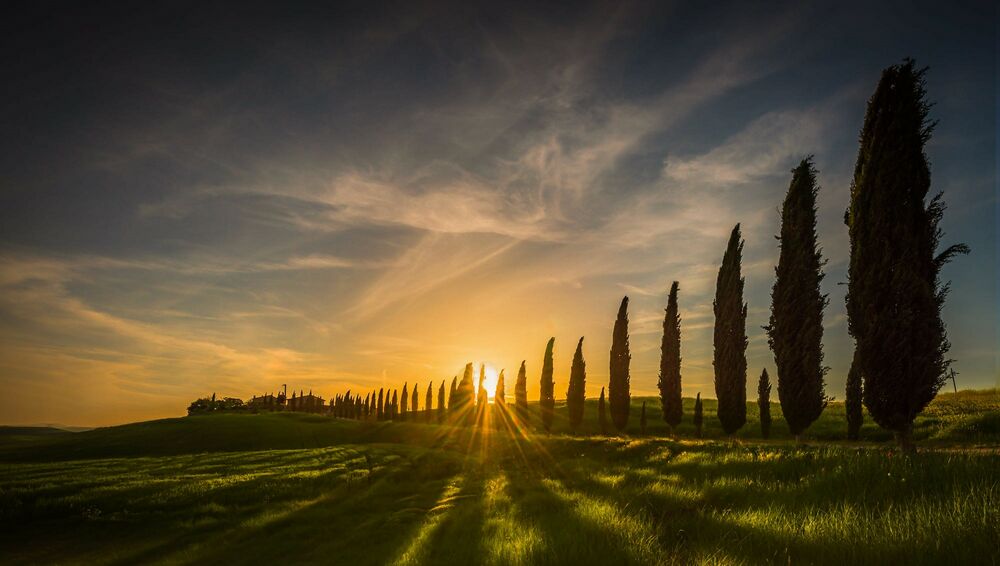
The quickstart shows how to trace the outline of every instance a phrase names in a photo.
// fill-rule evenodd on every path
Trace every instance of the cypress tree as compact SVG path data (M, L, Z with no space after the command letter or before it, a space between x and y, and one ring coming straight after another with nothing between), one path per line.
M758 405L760 417L761 432L762 438L768 439L771 427L770 400L771 386L766 368L764 368L760 377L758 385Z
M488 403L488 395L486 390L485 377L485 364L481 364L481 368L478 387L476 410L479 425L482 427L487 419Z
M647 430L646 407L646 401L643 401L641 410L640 419L640 427L641 435L645 436Z
M528 407L526 383L526 370L525 361L523 360L520 366L515 384L515 406L518 416L522 421L526 422L528 418Z
M414 415L415 420L416 418L416 414L418 411L418 404L419 400L418 391L418 385L415 383L412 393L410 410Z
M505 382L504 371L505 370L501 369L497 381L495 389L495 393L494 398L495 404L503 406L506 402L505 397Z
M364 404L363 416L367 417L370 413L371 397L371 391L366 396Z
M467 363L462 378L458 385L455 393L456 399L453 404L456 412L461 417L466 424L470 424L473 420L475 416L473 408L474 408L475 395L473 379L473 364Z
M567 394L567 407L569 415L569 423L572 431L576 434L583 419L585 400L586 375L585 362L582 352L582 345L584 338L581 337L574 355L571 368L571 372Z
M399 410L398 391L394 389L393 391L391 407L392 407L392 410L390 418L393 420L397 420L399 416Z
M404 387L402 391L401 398L401 402L399 414L400 420L405 420L407 409L408 411L408 402L409 398L408 383L404 383Z
M630 405L630 377L629 373L630 355L628 329L628 317L627 313L628 297L622 299L614 326L612 344L610 352L610 380L608 388L608 399L610 407L611 419L618 431L623 432L628 424Z
M823 311L828 301L827 296L821 293L820 284L823 278L822 267L825 263L817 244L816 225L816 172L811 157L807 157L793 171L793 177L782 207L779 241L780 252L772 294L770 322L765 328L776 361L778 394L783 414L791 432L796 438L819 417L827 403L823 380L827 370L823 365L822 337L823 333Z
M703 417L703 405L700 396L700 392L698 392L696 398L694 406L693 421L696 431L696 435L699 439L702 437Z
M740 227L738 223L733 230L718 274L716 294L713 304L715 317L714 340L714 354L715 386L718 403L718 417L726 434L731 435L744 425L746 420L746 350L748 342L746 335L747 306L743 301L744 279L741 275L741 259L744 243L741 237Z
M860 436L860 431L863 421L862 394L862 377L857 358L857 351L856 349L847 377L845 407L847 423L847 436L849 440L858 440Z
M437 419L439 423L443 423L445 419L446 411L445 388L445 384L446 380L442 380L442 382L439 388L438 396ZM453 382L453 388L454 386L454 380Z
M673 428L678 426L681 422L683 413L680 362L680 321L677 298L679 283L674 281L669 292L668 301L663 324L663 334L661 346L661 356L660 373L658 385L660 394L660 399L664 420Z
M554 337L548 341L544 355L540 383L540 397L539 404L543 426L546 432L550 432L554 411L554 402L553 357Z
M894 432L903 450L912 451L912 422L944 384L950 361L945 357L950 347L940 313L949 287L939 281L940 269L957 254L969 253L965 244L951 246L935 257L942 233L938 225L945 209L940 193L925 203L930 187L930 168L923 148L931 136L934 124L928 121L929 104L925 99L925 69L917 70L910 59L885 69L867 107L846 218L850 237L847 304L849 333L855 338L859 370L864 379L863 402L872 418L882 427Z
M428 423L432 420L433 414L432 412L433 408L433 381L429 382L426 390L425 405L425 419Z
M377 420L384 420L385 416L384 397L384 388L380 388L378 397L377 406Z
M608 435L608 424L606 412L605 389L606 388L602 387L598 403L599 423L602 435Z

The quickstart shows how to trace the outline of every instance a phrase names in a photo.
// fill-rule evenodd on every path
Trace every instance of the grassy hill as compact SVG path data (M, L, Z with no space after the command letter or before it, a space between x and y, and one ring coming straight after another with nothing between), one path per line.
M0 436L0 562L13 564L224 563L471 564L908 563L988 563L1000 561L1000 456L995 435L996 391L941 395L922 418L924 451L913 457L902 457L890 447L871 442L884 436L868 428L869 441L854 444L814 440L842 429L842 410L831 405L807 446L785 440L753 441L752 422L740 443L719 439L717 428L706 429L713 439L669 438L519 434L415 423L362 423L301 414L217 415L161 420L82 432Z

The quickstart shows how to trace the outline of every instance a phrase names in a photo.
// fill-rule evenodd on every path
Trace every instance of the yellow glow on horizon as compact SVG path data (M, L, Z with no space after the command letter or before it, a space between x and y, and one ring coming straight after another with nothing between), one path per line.
M485 367L485 378L484 385L486 389L489 401L493 401L499 374L499 370L488 364Z

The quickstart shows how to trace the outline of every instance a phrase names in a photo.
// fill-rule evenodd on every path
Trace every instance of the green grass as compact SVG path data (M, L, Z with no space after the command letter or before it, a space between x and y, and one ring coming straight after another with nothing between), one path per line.
M889 445L816 441L838 427L836 407L829 408L809 444L683 438L514 435L412 423L361 423L297 414L217 415L140 423L74 434L0 435L0 562L15 564L234 563L439 564L721 564L996 563L1000 560L1000 454L991 419L997 415L996 392L942 395L923 416L921 452L904 458Z

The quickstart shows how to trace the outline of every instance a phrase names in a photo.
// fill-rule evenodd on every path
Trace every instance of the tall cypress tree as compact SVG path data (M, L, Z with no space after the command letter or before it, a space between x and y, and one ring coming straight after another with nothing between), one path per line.
M567 394L567 407L569 415L569 423L572 431L576 434L583 419L585 400L585 388L586 374L585 363L582 352L582 345L584 338L581 337L574 355L571 368L571 372Z
M823 365L822 337L823 333L823 311L828 301L827 296L821 293L820 284L823 278L822 267L824 263L817 241L816 228L816 173L811 156L803 160L793 171L793 176L782 207L779 241L780 252L772 294L770 322L765 328L776 361L778 394L784 417L792 434L798 439L801 433L820 416L827 403L823 381L827 370Z
M697 437L702 438L703 416L703 404L700 396L700 392L698 392L695 401L693 413L693 423L695 427Z
M553 356L554 338L550 338L547 344L545 351L540 381L540 397L539 404L542 422L544 428L546 432L550 432L554 411L554 392L553 369Z
M522 421L527 422L528 416L528 408L526 378L526 370L525 361L523 360L519 369L515 384L515 406L517 415Z
M942 234L939 226L945 207L940 194L925 203L930 187L930 168L923 148L932 135L933 123L928 121L929 104L925 99L925 72L908 59L884 70L876 90L868 103L846 217L851 247L847 301L849 332L855 338L859 371L864 377L863 403L879 426L894 431L903 450L912 451L912 422L944 384L950 361L945 357L950 347L940 313L949 287L939 280L940 269L954 256L970 251L964 244L952 246L935 256Z
M487 419L488 403L488 394L486 390L485 377L485 364L481 364L481 368L478 386L476 409L476 413L479 420L479 425L482 426Z
M608 425L605 396L605 388L602 387L598 403L599 424L600 426L601 432L604 436L608 434Z
M494 400L495 404L502 406L506 404L505 394L505 382L504 371L505 370L501 369L496 384L495 389Z
M446 409L445 388L445 384L446 380L442 380L438 393L438 397L437 418L439 423L443 423L445 419Z
M678 426L681 422L683 413L680 362L680 321L677 298L679 286L678 282L674 281L671 286L663 325L663 334L661 346L661 355L660 374L658 384L663 415L664 419L672 428Z
M454 376L450 387L448 401L448 408L449 412L453 412L457 411L458 394L457 387L458 380L457 376Z
M380 388L378 397L377 408L377 420L384 420L385 416L384 395L384 388Z
M457 399L455 405L457 413L461 416L466 424L471 424L475 418L474 404L475 398L475 392L473 379L474 371L472 363L468 363L465 368L461 381L460 380L456 391Z
M433 417L433 381L429 382L426 390L425 403L425 421L430 422Z
M741 275L741 260L744 243L741 237L740 225L736 224L731 234L718 276L716 294L713 305L715 317L714 340L714 354L715 386L718 403L718 417L726 434L731 435L744 425L746 420L746 350L748 342L746 335L747 306L743 300L744 279Z
M417 418L416 414L418 411L418 404L419 400L418 391L418 384L415 383L412 393L410 411L414 413L414 418Z
M393 390L391 406L392 410L390 418L393 420L397 420L399 416L399 409L398 390Z
M758 406L760 417L760 421L762 438L767 439L769 436L771 427L770 400L771 386L766 368L764 368L759 379L758 388Z
M405 420L406 413L408 409L409 394L408 389L408 383L404 383L404 387L402 391L401 397L400 414L399 413L400 420Z
M628 298L626 295L621 302L614 326L612 342L610 353L610 380L608 390L608 398L610 407L611 419L618 431L623 432L628 424L630 405L630 377L629 373L630 355L628 328Z
M860 436L860 430L863 423L862 388L862 377L857 358L857 349L855 352L847 377L845 406L847 425L847 436L849 440L858 440Z

